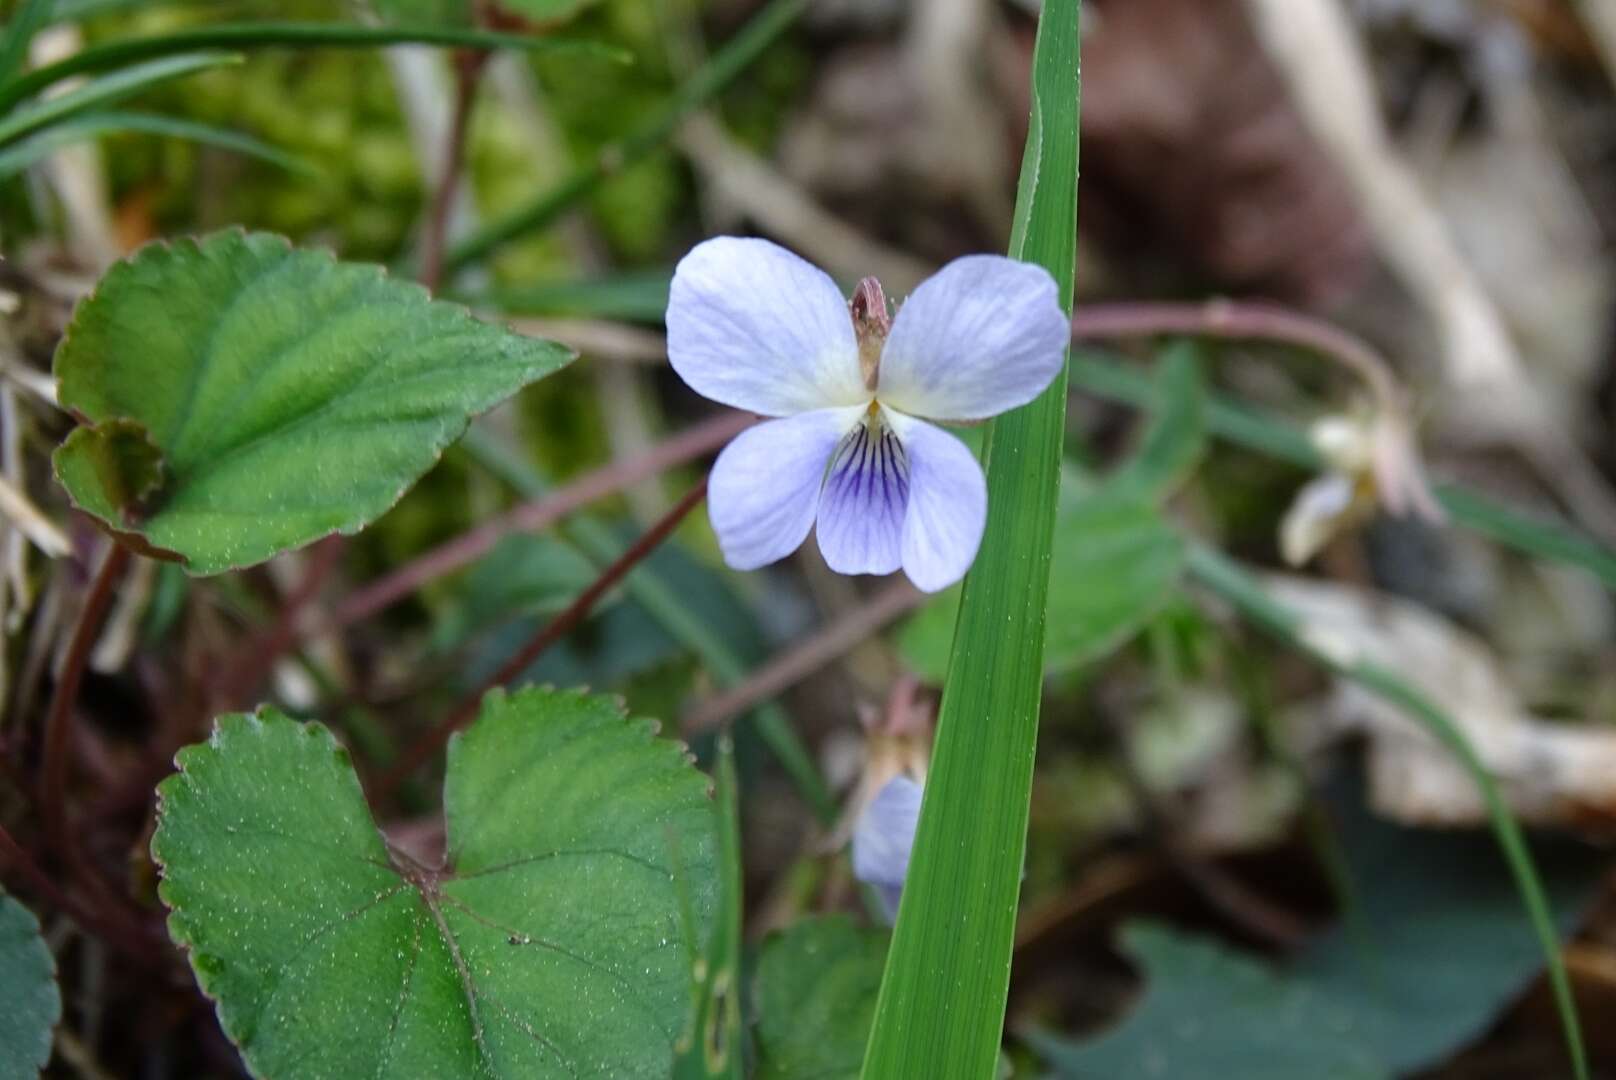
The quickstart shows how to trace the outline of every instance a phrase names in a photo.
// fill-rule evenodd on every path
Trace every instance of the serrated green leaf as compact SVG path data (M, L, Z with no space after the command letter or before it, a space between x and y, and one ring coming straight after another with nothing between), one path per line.
M109 271L93 294L79 305L54 361L61 403L97 431L110 422L138 424L163 455L164 482L131 516L117 491L89 479L107 474L106 439L78 436L56 451L57 475L77 504L116 530L136 531L151 547L176 554L193 574L211 574L255 563L334 532L354 533L387 510L464 430L469 418L570 361L572 354L555 343L522 337L472 318L463 308L430 300L422 287L390 279L377 267L338 262L325 253L295 249L276 236L229 231L148 248Z
M171 909L170 934L188 950L199 982L256 1076L310 1079L356 1077L663 1077L688 1007L690 933L704 934L715 906L714 836L708 784L675 742L654 738L654 723L629 719L612 701L575 692L491 693L476 724L451 741L445 786L447 856L442 867L424 866L388 843L374 826L346 754L323 726L297 723L275 712L221 717L210 741L181 751L179 773L162 783L153 855L162 869L161 897ZM689 929L679 917L682 906L695 914Z
M1033 1041L1063 1078L1105 1078L1148 1074L1166 1080L1195 1080L1207 1076L1236 1076L1258 1080L1391 1078L1432 1066L1475 1037L1542 967L1543 955L1531 927L1521 920L1518 893L1485 836L1396 828L1357 810L1349 815L1342 843L1361 904L1351 920L1320 938L1282 969L1206 938L1146 924L1130 927L1124 934L1125 949L1142 965L1148 979L1143 999L1115 1029L1083 1043L1039 1035ZM1593 852L1561 844L1541 854L1545 887L1562 930L1594 896L1609 863Z
M840 1080L858 1075L879 990L890 935L884 930L858 927L844 915L803 920L764 942L753 987L758 1055L757 1080Z
M12 1080L26 1080L37 1076L50 1060L53 1041L52 1032L62 1013L54 960L41 935L39 922L28 909L10 897L0 894L0 1076Z

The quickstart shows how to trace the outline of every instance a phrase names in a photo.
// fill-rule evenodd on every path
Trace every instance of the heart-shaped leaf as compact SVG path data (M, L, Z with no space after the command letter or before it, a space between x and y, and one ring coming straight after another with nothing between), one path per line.
M880 986L890 936L886 931L857 927L843 915L801 921L765 943L758 965L755 988L759 1061L757 1080L834 1080L858 1077Z
M442 865L424 865L385 840L373 824L347 757L323 726L295 722L272 711L221 717L210 742L180 752L180 772L161 785L159 826L153 842L173 937L188 948L199 981L255 1075L267 1077L664 1077L689 1010L690 962L714 912L716 871L710 786L675 742L654 738L653 722L628 719L614 701L577 692L528 691L490 694L477 723L451 742L445 787L447 854Z
M61 1007L53 959L40 933L39 923L28 909L9 897L0 894L0 1077L20 1079L37 1076L52 1056L52 1030L60 1019Z
M61 403L87 423L56 452L56 473L76 504L117 532L137 535L142 548L183 560L192 573L209 574L251 564L333 532L354 533L391 507L475 415L572 359L566 348L477 321L460 307L433 301L420 286L388 278L379 267L342 263L321 252L295 249L278 236L232 231L150 247L112 268L76 312L55 358Z
M1263 1080L1387 1080L1429 1068L1479 1033L1543 966L1542 951L1521 911L1519 895L1489 838L1476 834L1401 829L1372 818L1361 808L1343 805L1341 843L1360 907L1338 926L1290 958L1282 968L1210 938L1143 922L1125 929L1122 944L1143 968L1148 981L1137 1005L1116 1027L1081 1042L1041 1033L1031 1039L1059 1077L1083 1080L1146 1075L1172 1080L1227 1076ZM1573 844L1535 844L1549 900L1563 931L1569 929L1609 873L1609 859Z

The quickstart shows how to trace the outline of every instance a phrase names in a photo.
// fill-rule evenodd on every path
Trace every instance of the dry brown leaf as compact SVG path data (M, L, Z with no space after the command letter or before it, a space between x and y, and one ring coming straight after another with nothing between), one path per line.
M1302 617L1309 642L1345 661L1369 662L1393 671L1447 710L1501 786L1512 809L1528 823L1604 827L1616 825L1616 729L1591 723L1574 725L1546 722L1525 708L1486 644L1446 619L1415 603L1349 586L1275 573L1265 579L1271 595ZM1336 735L1363 734L1367 739L1371 802L1378 812L1410 825L1475 825L1487 819L1477 787L1459 761L1405 711L1347 680L1338 681L1326 709Z

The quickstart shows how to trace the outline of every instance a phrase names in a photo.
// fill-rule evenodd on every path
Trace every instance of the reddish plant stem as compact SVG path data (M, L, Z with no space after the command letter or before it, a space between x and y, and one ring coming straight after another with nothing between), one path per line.
M662 543L706 496L708 479L704 477L672 508L596 578L567 608L543 627L536 635L472 693L441 723L416 741L381 779L377 786L377 797L387 798L402 781L443 748L451 735L475 718L486 693L516 677L584 620L601 598Z
M315 544L309 551L309 563L302 579L281 604L273 625L266 631L253 635L233 660L227 662L220 674L218 685L210 697L209 709L213 712L247 705L243 699L254 693L272 671L277 660L298 638L299 615L316 596L339 561L345 547L345 538L334 534Z
M463 50L454 54L455 100L447 137L442 169L427 216L423 238L419 281L433 292L437 292L442 281L449 224L463 172L470 120L482 71L489 57L487 51Z
M1328 322L1269 303L1220 300L1197 303L1130 301L1084 305L1075 310L1072 320L1073 339L1107 339L1176 334L1232 340L1259 340L1296 346L1334 358L1363 378L1380 404L1401 409L1402 392L1386 362L1378 352L1360 338Z
M55 686L45 725L40 787L40 803L44 816L47 837L53 845L67 850L72 840L66 827L65 789L72 732L72 716L86 666L118 583L130 563L131 552L120 543L113 542L92 583L77 625L70 640L62 669Z
M158 942L145 926L134 920L127 921L103 918L61 889L4 827L0 825L0 860L14 867L40 897L71 919L87 932L94 934L121 951L144 962L150 962L161 955Z
M777 695L849 652L887 624L920 604L927 596L904 580L885 585L872 599L780 653L730 689L699 702L688 711L680 723L683 734L692 735L719 727Z
M1373 466L1379 502L1394 515L1412 513L1438 525L1447 518L1431 490L1419 455L1405 393L1387 361L1364 340L1326 321L1268 303L1218 300L1202 303L1118 302L1079 307L1072 319L1073 339L1147 336L1174 333L1227 340L1263 341L1303 349L1343 365L1361 378L1373 396L1377 415Z
M366 618L410 596L426 584L474 562L511 532L539 532L589 504L675 466L710 453L755 421L749 415L729 411L690 428L638 456L610 464L540 498L521 505L440 545L354 592L337 605L326 620L306 629L312 634L334 631Z

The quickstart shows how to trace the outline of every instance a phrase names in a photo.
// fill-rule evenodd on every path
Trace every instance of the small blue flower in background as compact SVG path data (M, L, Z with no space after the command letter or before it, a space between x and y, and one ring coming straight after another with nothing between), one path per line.
M852 838L852 864L855 877L876 889L882 900L889 920L895 919L918 825L923 789L920 783L906 775L899 775L889 779L859 816Z
M902 568L916 586L930 593L962 579L975 556L986 520L986 485L979 463L962 441L925 421L980 421L1033 400L1060 371L1070 333L1054 280L1041 268L995 255L957 258L919 286L892 318L878 283L866 278L848 303L830 276L778 246L763 240L722 237L699 244L679 263L672 283L667 316L669 361L695 391L717 402L775 418L743 432L721 453L710 476L709 513L726 562L737 569L757 569L798 549L816 523L819 547L829 567L844 574L886 574Z

